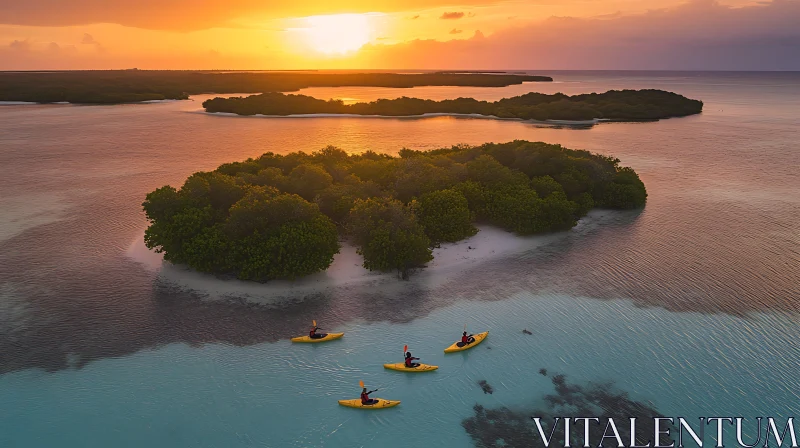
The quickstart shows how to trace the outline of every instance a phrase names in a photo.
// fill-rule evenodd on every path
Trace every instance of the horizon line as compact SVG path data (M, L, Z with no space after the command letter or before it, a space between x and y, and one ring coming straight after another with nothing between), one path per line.
M28 70L0 70L0 73L50 73L73 72L199 72L272 72L276 73L287 72L379 72L393 73L414 72L435 72L468 74L475 73L524 74L519 72L652 72L712 73L800 73L800 70L766 69L762 70L708 69L484 69L393 69L370 69L364 68L342 69L148 69L127 68L123 69L50 69Z

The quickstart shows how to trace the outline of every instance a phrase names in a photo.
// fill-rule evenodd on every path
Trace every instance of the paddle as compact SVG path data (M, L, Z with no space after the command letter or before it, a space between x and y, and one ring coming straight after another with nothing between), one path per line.
M405 354L408 350L407 351L408 347L407 345L404 345L403 351L404 353L404 357L405 355Z
M362 379L361 381L360 379L359 384L362 389L366 388L365 387L365 385ZM368 393L371 393L376 391L379 389L376 389L370 392Z

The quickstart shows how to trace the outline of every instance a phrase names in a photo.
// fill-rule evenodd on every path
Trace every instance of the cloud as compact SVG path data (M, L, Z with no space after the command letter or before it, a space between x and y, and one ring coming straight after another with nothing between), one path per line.
M372 0L342 0L325 2L318 0L298 0L287 2L256 0L207 0L200 2L191 0L0 0L0 24L38 26L72 26L102 23L112 23L136 28L182 31L191 31L216 27L235 27L232 21L239 18L269 19L343 13L366 13L378 10L386 13L415 11L438 8L498 4L508 0L383 0L377 4Z
M421 15L415 15L409 19L414 20L415 20L421 17L419 16Z
M455 20L460 19L464 17L464 12L444 12L440 17L440 19L451 20Z
M106 51L104 46L99 42L90 34L84 33L80 43L83 45L90 45L94 46L96 51L101 52L101 53Z
M24 40L15 40L9 43L10 50L11 49L15 51L29 51L31 50L31 46L30 42L26 39Z
M614 19L619 18L623 16L623 13L620 11L615 11L617 12L607 14L597 15L592 18L596 19Z
M450 29L449 34L459 34L463 32L462 30L456 29L455 28L451 30Z
M499 31L488 37L446 41L418 40L396 45L374 46L365 49L366 65L393 69L400 60L406 67L423 68L483 69L488 67L514 69L580 69L709 70L800 70L800 0L776 0L768 4L736 8L705 0L696 0L674 8L616 17L588 18L554 17L539 23Z
M37 56L45 58L72 57L78 54L78 50L74 45L68 44L60 44L56 42L51 42L44 47L38 50L34 49L27 54L30 56Z
M395 40L375 40L360 51L340 60L343 67L398 69L555 69L800 70L800 0L783 0L737 8L709 1L690 1L687 5L637 14L617 14L584 18L555 17L535 23L523 21L521 14L516 21L504 21L507 11L495 16L509 27L485 35L477 30L470 38L470 26L460 26L464 33L449 36L450 41L420 40L397 44ZM6 40L0 44L0 69L126 68L135 66L141 68L298 68L297 61L276 50L267 57L261 52L224 53L217 58L209 58L206 47L181 53L180 40L193 39L192 35L170 38L171 44L151 51L136 53L125 52L114 43L114 51L103 52L95 36L86 37L70 28L51 34L36 30L21 31L7 26ZM434 14L418 9L422 21L438 18L443 11L470 10L469 0L442 8ZM111 43L115 36L101 26L87 29L104 43ZM77 4L124 4L125 0L72 0ZM11 17L4 9L9 0L0 0L0 23ZM414 9L404 9L398 15L409 19L416 13ZM203 21L188 13L190 25L196 26ZM161 1L166 9L185 0ZM58 55L47 45L54 40L60 48ZM154 0L140 0L145 11ZM309 59L305 67L325 63ZM36 4L44 0L27 0L18 4ZM463 19L439 30L446 32ZM234 6L245 0L227 0ZM73 12L67 7L62 14L69 16ZM68 42L75 44L67 55ZM46 0L55 4L63 0ZM215 5L214 0L202 3Z

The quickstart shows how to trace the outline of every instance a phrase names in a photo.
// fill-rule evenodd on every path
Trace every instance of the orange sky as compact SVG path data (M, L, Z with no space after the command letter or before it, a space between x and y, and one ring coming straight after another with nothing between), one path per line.
M800 1L710 0L571 0L500 1L492 0L299 0L295 1L247 0L0 0L0 70L113 68L170 69L436 68L516 68L545 69L662 68L659 63L703 64L710 56L696 53L701 46L706 52L734 51L737 45L753 53L751 59L763 54L762 48L750 48L753 41L767 47L789 42L788 48L778 49L774 63L797 50ZM734 57L710 61L722 67L737 63ZM667 59L647 56L655 50Z

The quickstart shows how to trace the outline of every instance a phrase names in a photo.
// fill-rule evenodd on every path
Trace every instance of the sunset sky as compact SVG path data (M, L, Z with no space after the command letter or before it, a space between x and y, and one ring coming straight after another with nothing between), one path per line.
M522 1L472 0L297 0L293 1L247 0L0 0L0 70L144 68L148 69L490 69L709 69L732 70L800 70L800 0L753 1L749 0L544 0Z

